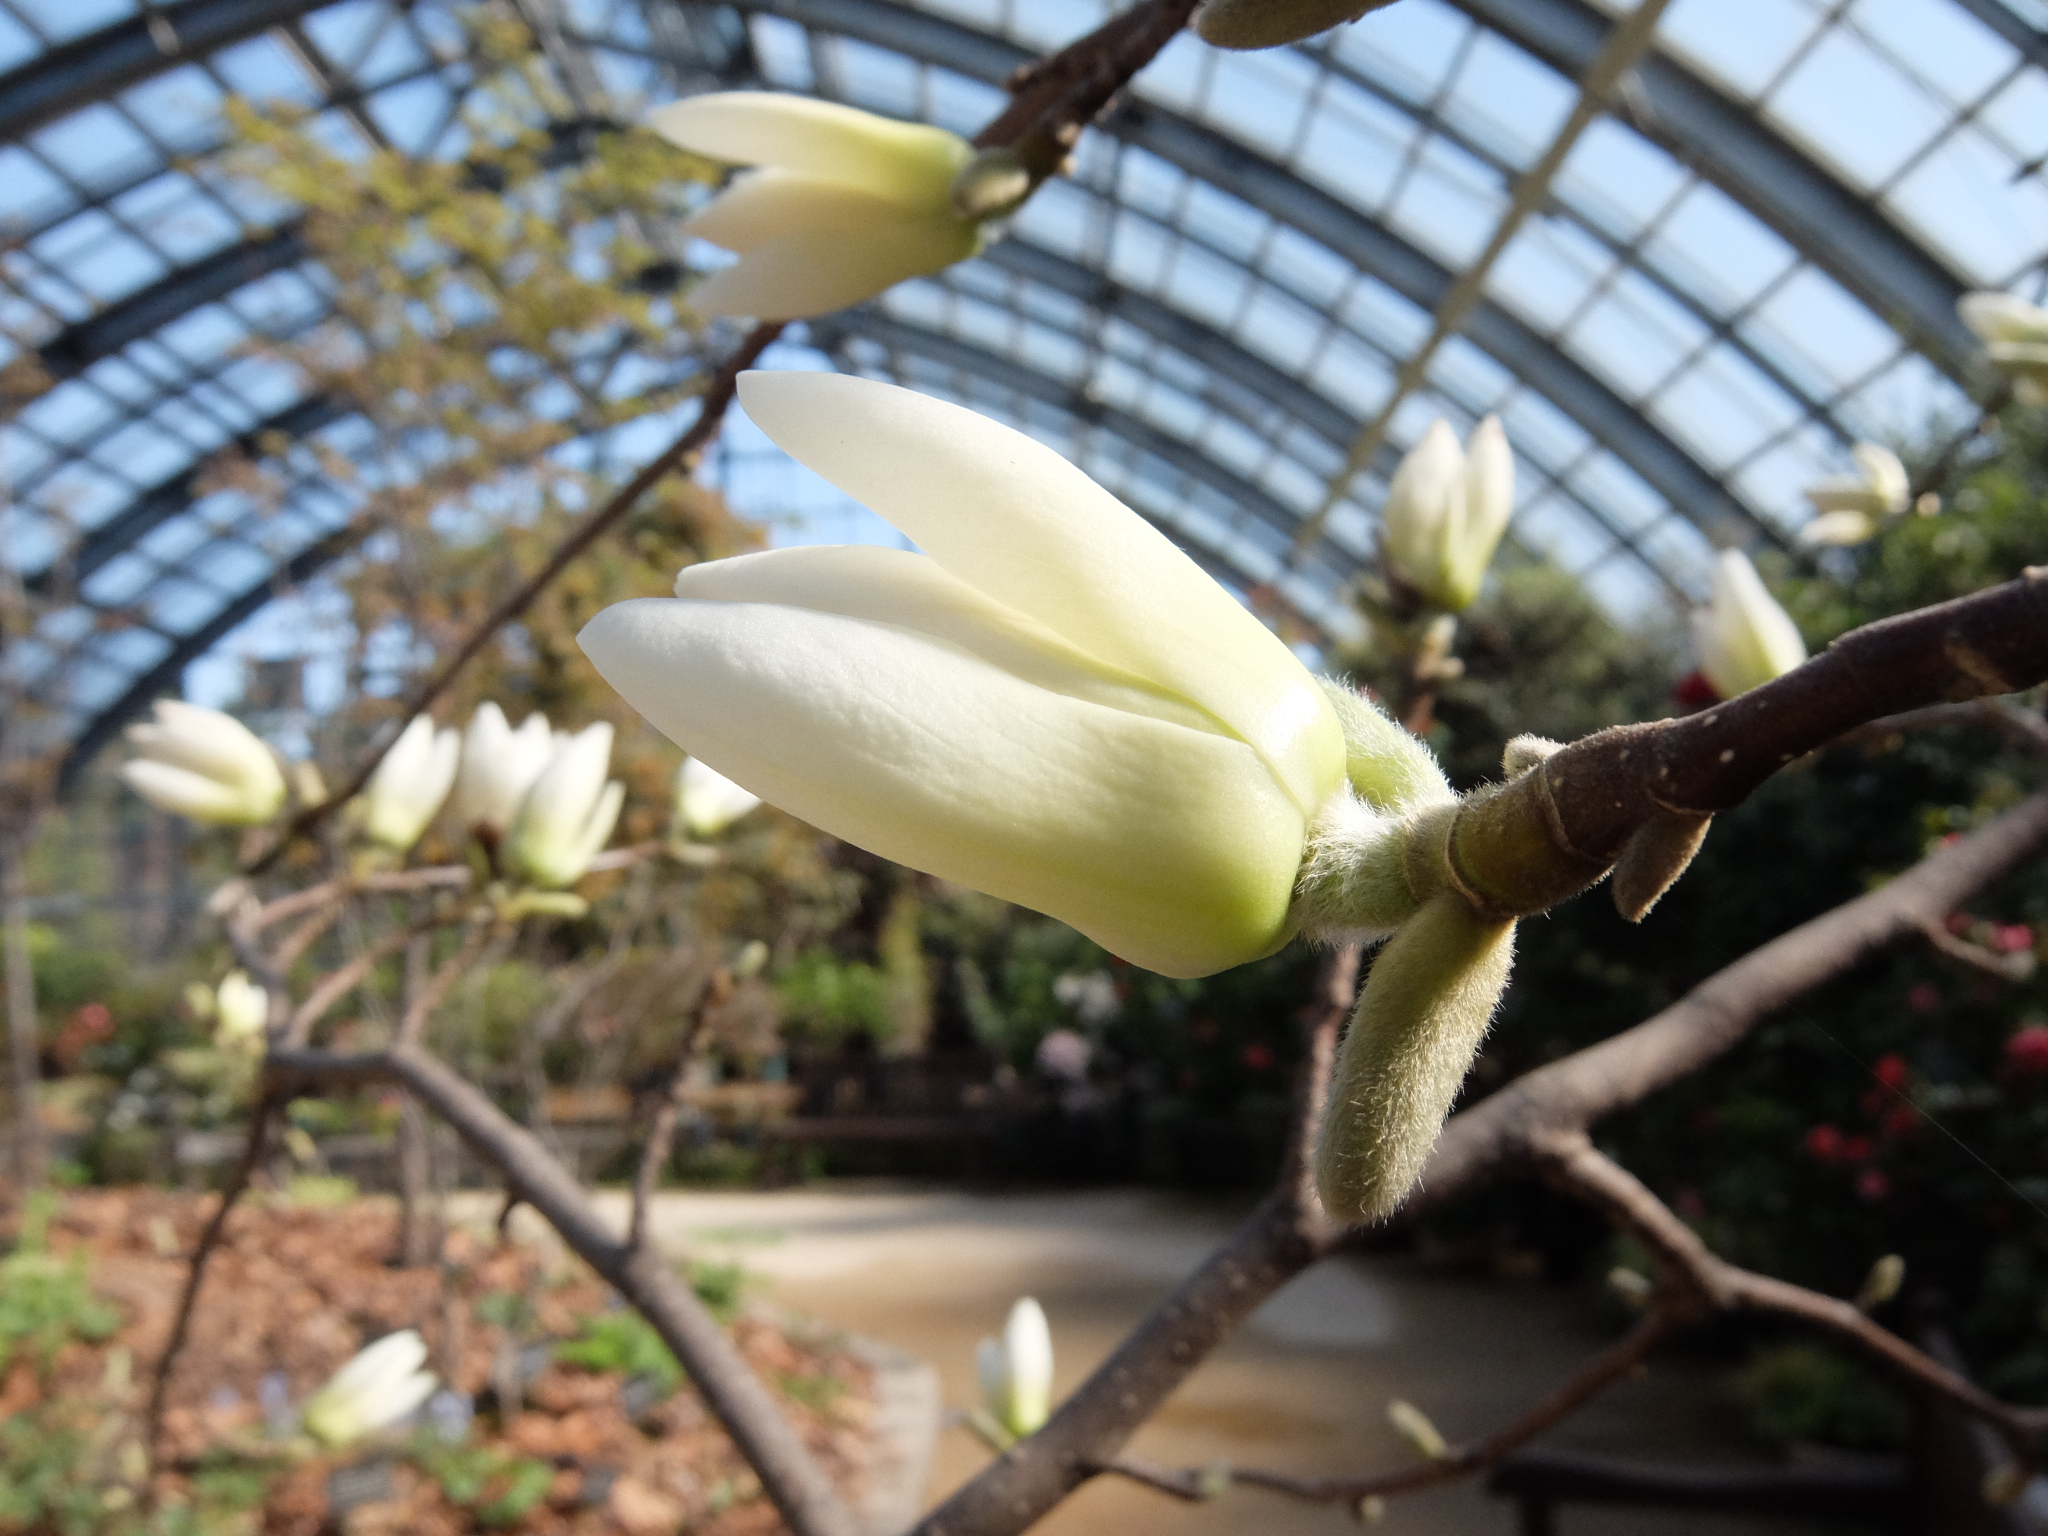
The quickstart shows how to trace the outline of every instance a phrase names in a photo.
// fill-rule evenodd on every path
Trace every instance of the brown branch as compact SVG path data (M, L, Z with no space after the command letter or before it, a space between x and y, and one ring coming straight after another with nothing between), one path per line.
M346 900L337 900L312 914L282 940L271 953L270 964L278 978L286 977L306 951L340 919L346 908Z
M1843 741L1880 740L1921 730L1975 726L1993 728L2037 755L2048 758L2048 721L2035 711L2003 699L1980 699L1957 703L1937 704L1877 719L1843 737Z
M545 564L473 629L458 648L405 703L398 718L406 721L432 707L498 632L524 612L549 585L595 541L616 526L659 481L689 461L715 437L736 394L738 376L753 365L784 329L782 321L758 324L708 381L692 424L600 507L586 516L555 550ZM351 778L319 805L301 812L248 868L251 874L266 870L292 842L309 834L340 806L362 791L381 758L382 752L367 755Z
M271 1121L284 1098L266 1093L260 1097L252 1114L243 1152L221 1193L219 1205L202 1232L191 1258L167 1342L156 1368L144 1420L142 1443L154 1463L157 1458L168 1388L176 1363L188 1340L192 1315L208 1261L220 1242L228 1216L250 1184L265 1150Z
M444 1000L457 979L473 966L502 925L495 921L475 923L459 949L447 959L409 1001L396 1035L400 1046L415 1046L419 1044L427 1022Z
M1560 1188L1603 1207L1640 1237L1705 1308L1726 1313L1751 1312L1792 1318L1832 1334L1857 1347L1882 1366L1940 1396L1999 1431L2019 1458L2028 1459L2035 1441L2048 1432L2048 1409L2018 1407L2001 1401L1880 1325L1854 1303L1740 1268L1721 1259L1638 1178L1595 1148L1584 1134L1558 1138L1543 1168L1545 1177Z
M2017 579L1951 602L1869 624L1837 639L1823 653L1771 683L1690 717L1612 728L1574 742L1500 788L1468 798L1447 834L1450 859L1459 886L1480 908L1508 915L1538 913L1593 883L1611 866L1632 834L1663 813L1707 816L1737 804L1782 766L1872 720L1939 703L2019 691L2048 680L2048 567L2034 567Z
M972 140L976 148L1015 148L1033 173L1033 187L1056 171L1060 155L1073 144L1080 128L1094 120L1135 75L1184 28L1197 0L1146 0L1061 50L1020 69L1008 80L1012 102Z
M304 1044L321 1017L365 980L380 963L403 950L415 937L431 932L443 923L444 918L429 915L416 921L404 929L388 934L323 978L293 1014L284 1030L284 1044L294 1048Z
M1370 1498L1402 1494L1445 1483L1491 1467L1509 1453L1557 1425L1616 1382L1630 1375L1666 1340L1686 1326L1679 1311L1661 1307L1644 1316L1625 1336L1602 1350L1550 1394L1514 1420L1468 1446L1452 1449L1445 1455L1389 1471L1353 1477L1306 1477L1254 1468L1231 1468L1228 1481L1313 1503L1357 1505ZM1099 1470L1119 1475L1184 1499L1208 1498L1218 1480L1198 1469L1169 1470L1125 1459L1104 1463Z
M1411 1213L1454 1199L1500 1168L1543 1156L1545 1138L1586 1128L1676 1082L1734 1047L1766 1016L1803 993L1853 969L1899 941L1915 939L1977 892L2013 873L2048 848L2048 793L2042 791L1951 846L1940 849L1888 883L1773 940L1709 977L1668 1008L1627 1031L1526 1074L1449 1121L1406 1209Z
M348 1056L301 1050L274 1052L266 1064L267 1084L274 1095L374 1081L397 1081L454 1128L472 1150L505 1173L509 1187L549 1221L569 1247L643 1313L682 1363L694 1385L759 1476L765 1492L798 1536L854 1536L857 1525L824 1473L692 1289L649 1249L633 1249L612 1235L578 1183L550 1157L540 1141L449 1068L415 1047L398 1047L389 1051Z

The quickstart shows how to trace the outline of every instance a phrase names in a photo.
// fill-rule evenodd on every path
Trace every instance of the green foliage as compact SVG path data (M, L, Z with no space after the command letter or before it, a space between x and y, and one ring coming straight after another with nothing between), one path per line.
M838 1042L860 1034L879 1042L892 1038L896 1022L891 1011L891 981L883 967L843 959L826 950L816 949L801 953L775 981L783 1004L785 1022L796 1035L818 1042Z
M512 1457L490 1448L470 1443L450 1444L427 1432L420 1432L408 1444L407 1459L437 1481L450 1501L472 1511L483 1526L496 1527L514 1525L546 1497L555 1476L548 1463L529 1458Z
M0 1373L4 1373L20 1348L30 1348L40 1370L47 1371L59 1350L74 1338L95 1341L109 1337L121 1323L119 1310L93 1293L87 1279L83 1254L66 1261L46 1251L46 1234L52 1203L48 1196L30 1197L15 1251L0 1261Z
M1904 1444L1911 1426L1911 1407L1892 1385L1836 1351L1817 1344L1799 1343L1765 1349L1754 1356L1737 1377L1736 1390L1748 1411L1753 1431L1761 1438L1780 1447L1796 1442L1813 1442L1855 1449L1894 1449Z
M684 1370L649 1322L639 1312L628 1309L586 1319L578 1336L555 1346L555 1358L594 1372L618 1372L629 1376L640 1375L652 1378L664 1393L675 1391L684 1379Z

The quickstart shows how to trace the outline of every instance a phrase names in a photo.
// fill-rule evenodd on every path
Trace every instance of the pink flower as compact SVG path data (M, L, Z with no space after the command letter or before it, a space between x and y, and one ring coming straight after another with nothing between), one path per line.
M1895 1090L1902 1089L1908 1079L1909 1071L1907 1064L1899 1055L1892 1053L1880 1058L1873 1067L1873 1076L1886 1087Z
M2035 936L2031 926L2024 924L1998 925L1994 930L1992 947L2002 953L2009 954L2030 950L2034 947Z
M2005 1045L2006 1066L2017 1075L2029 1078L2048 1070L2048 1026L2028 1025L2009 1037Z
M1805 1149L1813 1156L1824 1162L1832 1162L1841 1155L1843 1148L1843 1137L1838 1128L1831 1124L1821 1124L1810 1128L1804 1140Z

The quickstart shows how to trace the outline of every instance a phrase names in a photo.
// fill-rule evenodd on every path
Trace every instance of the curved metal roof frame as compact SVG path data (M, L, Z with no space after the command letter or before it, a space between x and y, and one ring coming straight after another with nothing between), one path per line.
M1537 326L1491 292L1464 330L1472 351L1431 370L1425 392L1463 420L1531 398L1572 429L1548 443L1516 436L1541 502L1574 516L1613 556L1629 555L1674 591L1690 585L1668 532L1681 517L1723 542L1786 541L1785 520L1755 505L1740 476L1810 424L1839 446L1862 434L1844 413L1897 356L1823 387L1751 322L1770 299L1809 266L1860 302L1952 380L1965 379L1974 351L1952 308L1966 282L1951 262L1760 115L1756 102L1704 76L1667 47L1634 70L1615 119L1739 205L1798 254L1792 269L1741 305L1715 304L1652 250L1669 208L1630 231L1565 187L1552 190L1547 220L1614 262L1573 311L1572 325L1621 279L1641 280L1698 329L1691 358L1724 347L1788 404L1777 427L1739 460L1710 463L1659 422L1640 388L1624 393L1565 325ZM1121 491L1237 587L1267 585L1318 628L1343 619L1339 588L1369 545L1370 508L1351 504L1306 559L1274 560L1272 550L1311 510L1302 479L1330 473L1374 403L1286 365L1246 327L1250 296L1225 323L1169 285L1134 282L1105 239L1067 255L1040 239L1029 210L1016 235L975 264L814 326L816 341L855 366L885 368L945 393L947 376L1035 404L1122 444ZM1255 292L1313 311L1319 296L1268 259L1282 233L1347 262L1358 274L1328 307L1316 360L1343 349L1393 371L1403 330L1356 300L1363 282L1428 316L1459 268L1304 166L1300 144L1262 147L1231 127L1209 91L1140 83L1085 142L1071 202L1095 222L1140 219ZM757 25L802 29L815 89L890 111L875 89L838 89L827 54L853 46L911 65L927 102L937 72L992 88L1037 51L1014 0L931 0L976 13L972 23L891 0L729 0L720 6L615 0L610 29L579 0L561 17L531 0L523 8L579 106L607 87L607 63L635 54L668 82L631 85L657 94L715 84L805 88L764 62ZM175 68L200 67L219 85L218 51L284 26L325 107L345 112L375 142L385 135L365 105L378 92L463 67L434 56L365 83L356 76L371 44L346 68L324 57L299 20L324 8L313 0L179 0L46 50L0 78L0 147ZM307 266L294 228L249 228L248 232L71 321L37 349L53 378L77 379L205 307ZM1142 332L1150 353L1114 361L1213 376L1165 410L1112 400L1015 345L978 342L958 314L1002 301L990 286L1078 302L1088 358L1101 360L1104 326ZM158 654L132 644L129 683L75 727L77 763L196 657L275 594L361 542L344 515L301 516L301 545L190 625L143 625ZM1430 93L1358 62L1350 28L1290 51L1278 66L1319 70L1318 97L1332 80L1415 123L1412 163L1445 144L1504 190L1522 157L1444 107L1462 62ZM1483 34L1572 79L1599 50L1611 24L1584 0L1450 0ZM89 583L141 540L178 525L193 503L204 451L96 520L60 561L67 581ZM176 402L190 410L231 368L182 358L158 388L52 450L17 483L35 494L81 455ZM218 442L297 439L330 428L342 414L320 400L212 415ZM1265 529L1259 547L1180 525L1166 483L1177 478L1236 508L1236 526ZM1291 461L1235 462L1209 432L1185 427L1190 409L1251 434L1291 422ZM1998 0L1952 0L2018 51L2009 77L2048 65L2048 44ZM1218 195L1266 229L1247 255L1175 215L1196 195ZM113 205L163 172L164 165L86 185L53 169L81 205L121 224ZM1131 153L1182 178L1168 210L1127 197L1122 171ZM1360 484L1383 485L1399 454L1379 452ZM1090 0L1073 1L1061 33L1084 29ZM36 221L33 239L64 223L78 207ZM1634 478L1617 502L1610 462ZM1643 517L1644 491L1667 510ZM418 25L396 10L379 25ZM3 22L25 0L0 0Z

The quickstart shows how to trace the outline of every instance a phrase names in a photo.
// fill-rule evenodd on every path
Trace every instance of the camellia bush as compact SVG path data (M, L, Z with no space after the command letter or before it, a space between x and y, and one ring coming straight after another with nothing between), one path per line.
M691 1089L712 1062L765 1061L783 1027L873 1034L929 1016L923 935L948 927L956 1004L1081 1107L1112 1015L1196 1102L1213 1080L1258 1081L1273 1107L1279 1174L1256 1210L1062 1403L1050 1401L1052 1338L1028 1297L982 1350L979 1431L999 1454L916 1528L930 1536L1021 1532L1091 1477L1119 1474L1178 1498L1221 1498L1237 1483L1349 1509L1489 1467L1686 1333L1732 1317L1766 1322L1809 1352L1758 1361L1757 1392L1780 1403L1849 1358L1990 1427L2005 1452L1985 1496L2014 1497L2048 1426L2038 1314L2040 1133L2048 1022L2032 1022L2048 735L2035 692L2048 678L2040 399L2048 316L2006 296L1973 296L1962 318L1985 342L1985 421L1907 466L1878 444L1819 486L1804 575L1721 550L1686 642L1699 669L1671 696L1657 671L1680 646L1625 637L1544 567L1493 568L1514 507L1514 454L1498 421L1425 431L1387 487L1377 568L1359 575L1370 641L1323 676L1163 535L1049 448L968 410L866 379L755 368L783 328L964 258L1062 166L1082 127L1187 24L1215 46L1272 46L1355 15L1355 6L1147 0L1016 77L1009 106L976 138L752 92L694 97L603 143L555 203L539 136L507 130L475 164L409 180L394 161L349 173L283 127L244 117L256 169L306 202L366 351L314 343L302 366L433 448L418 480L365 493L383 522L354 579L367 636L353 676L390 685L297 763L230 715L168 700L130 734L132 792L220 835L234 862L207 902L228 962L192 1001L248 1134L186 1273L122 1486L148 1487L196 1301L238 1200L313 1103L387 1094L400 1123L408 1263L432 1255L419 1170L429 1119L443 1124L642 1318L583 1341L623 1358L671 1352L799 1536L851 1533L849 1505L700 1294L649 1242L648 1209ZM1390 1409L1416 1460L1315 1476L1139 1466L1123 1445L1230 1331L1304 1268L1404 1225L1527 1221L1529 1182L1612 1228L1631 1328L1523 1417L1455 1446L1411 1403ZM682 478L736 399L777 446L895 525L916 548L764 549ZM688 369L689 425L624 484L549 455L640 410L588 387L550 416L544 380L578 374L595 339ZM625 1230L603 1221L540 1112L572 1069L590 1090L628 1083L640 1133ZM300 1408L305 1434L331 1445L399 1424L430 1399L418 1336L378 1340ZM1948 1294L1982 1382L1931 1356L1891 1306L1920 1275ZM739 261L657 300L663 201ZM1036 912L993 946L964 901L927 924L903 869ZM533 493L514 540L445 539L449 513L521 484ZM714 356L710 315L759 322ZM567 1038L596 996L611 1033ZM832 947L859 907L871 952ZM1996 1176L1930 1154L1943 1138Z

